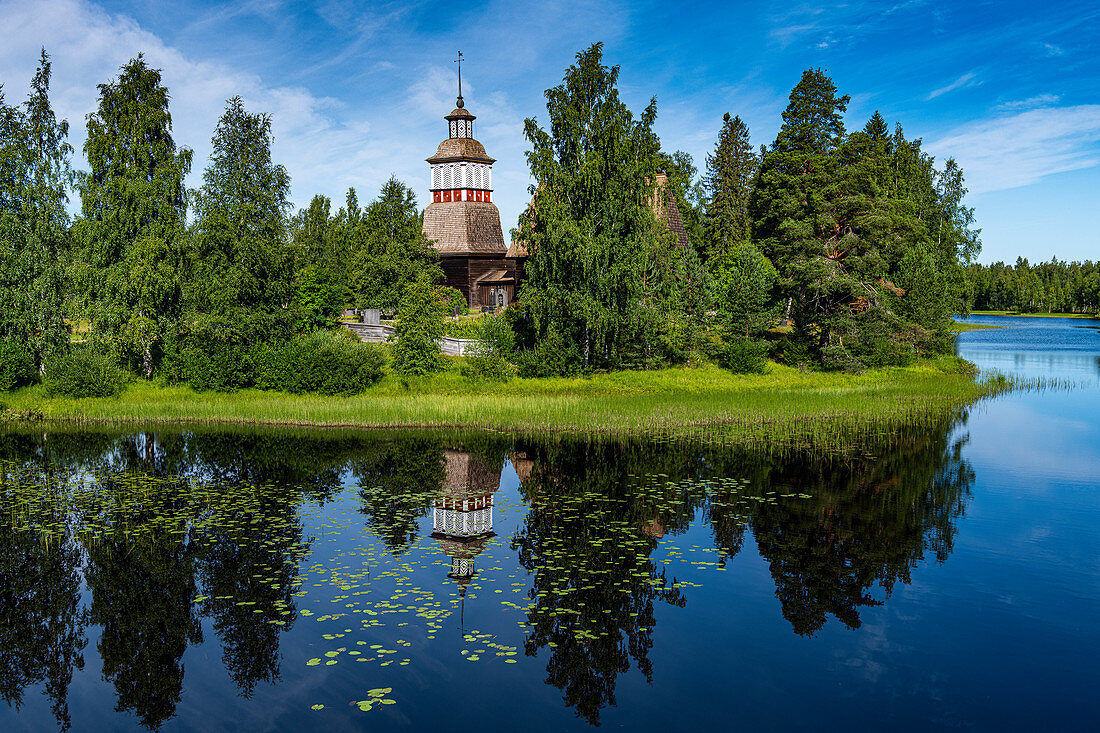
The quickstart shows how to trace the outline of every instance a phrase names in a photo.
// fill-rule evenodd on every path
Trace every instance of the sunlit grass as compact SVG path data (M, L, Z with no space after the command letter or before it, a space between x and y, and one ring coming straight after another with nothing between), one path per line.
M731 442L842 443L854 432L889 430L916 423L941 421L972 402L1008 388L1003 378L976 382L969 364L952 357L907 367L871 371L861 374L807 372L771 363L764 375L736 375L713 366L602 374L587 378L514 379L506 383L472 382L459 373L459 359L448 359L447 371L427 378L403 380L391 374L366 392L350 397L287 394L253 390L230 393L196 392L190 388L135 381L118 397L77 399L47 396L41 387L30 387L7 395L3 400L12 411L36 410L49 420L103 423L224 423L376 428L401 427L483 429L522 433L582 433L611 435L696 436Z

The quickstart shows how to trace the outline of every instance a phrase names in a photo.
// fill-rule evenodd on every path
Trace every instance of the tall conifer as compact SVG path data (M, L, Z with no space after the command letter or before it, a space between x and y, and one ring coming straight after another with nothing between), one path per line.
M705 252L708 258L729 250L732 245L748 242L751 231L751 218L749 214L749 202L760 160L749 139L749 127L738 117L731 117L727 111L723 118L723 124L714 152L707 156L704 183L706 193L705 210L706 245Z

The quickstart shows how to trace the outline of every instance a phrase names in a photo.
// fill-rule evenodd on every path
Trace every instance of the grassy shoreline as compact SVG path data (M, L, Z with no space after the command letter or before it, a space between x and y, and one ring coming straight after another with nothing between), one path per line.
M1076 319L1099 320L1100 316L1092 314L1074 313L1024 313L1009 311L976 311L971 311L970 315L987 316L1019 317L1022 318L1063 318Z
M569 433L616 436L699 437L723 442L843 445L855 434L877 433L915 424L938 422L956 415L969 404L1007 389L1004 380L976 381L970 364L952 356L904 367L853 374L806 372L772 363L762 375L735 375L712 366L603 374L585 378L516 379L506 383L473 383L458 374L458 360L451 360L447 372L428 378L403 382L391 374L366 392L348 397L297 395L250 390L233 393L196 392L185 386L163 386L137 380L117 397L77 399L47 396L39 385L4 395L2 402L10 411L35 411L48 421L93 424L225 424L360 428L433 428L487 430L526 434Z

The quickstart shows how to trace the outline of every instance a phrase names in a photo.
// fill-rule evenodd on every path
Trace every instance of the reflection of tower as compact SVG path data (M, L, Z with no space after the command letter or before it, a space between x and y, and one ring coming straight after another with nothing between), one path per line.
M445 453L445 477L440 492L436 496L433 507L434 526L432 535L451 559L451 572L447 575L459 584L462 597L475 574L474 558L482 552L495 534L493 530L493 496L500 488L501 466L492 467L483 457L460 451L447 449Z

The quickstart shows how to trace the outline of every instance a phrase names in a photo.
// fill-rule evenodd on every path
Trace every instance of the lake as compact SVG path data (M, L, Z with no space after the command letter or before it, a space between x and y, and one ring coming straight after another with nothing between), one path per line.
M874 438L844 453L744 450L697 444L518 438L507 435L220 429L97 429L9 427L0 436L0 677L0 730L194 730L587 729L592 727L852 730L1091 728L1095 725L1100 630L1100 321L974 316L1002 328L961 333L958 352L983 368L1045 380L1045 388L1015 392L975 406L956 422Z

